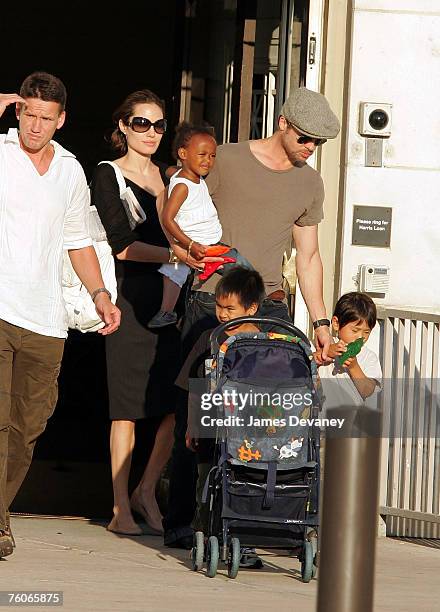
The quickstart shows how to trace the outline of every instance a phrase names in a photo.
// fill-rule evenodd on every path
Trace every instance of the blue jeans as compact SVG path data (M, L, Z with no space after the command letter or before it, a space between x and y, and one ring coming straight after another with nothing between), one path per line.
M217 272L218 274L223 275L231 269L238 266L243 267L250 270L254 270L253 266L252 266L248 260L244 257L234 248L231 248L221 256L234 258L235 262L223 264L222 268L218 269ZM211 293L206 295L212 295ZM218 244L223 244L222 242Z

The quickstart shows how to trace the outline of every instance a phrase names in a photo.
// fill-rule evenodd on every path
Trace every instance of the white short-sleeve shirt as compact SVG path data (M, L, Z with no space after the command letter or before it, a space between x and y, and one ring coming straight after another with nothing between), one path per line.
M78 249L91 245L87 223L87 212L89 204L89 191L83 169L72 153L53 141L54 156L47 172L41 176L27 155L20 147L17 129L10 129L7 135L0 135L0 319L43 335L62 338L67 337L67 320L61 286L62 274L63 249Z
M324 397L324 409L344 406L351 406L355 407L365 405L372 407L376 406L374 395L381 388L382 380L382 372L379 360L376 354L364 345L357 356L357 360L359 365L366 377L376 381L376 386L374 394L365 400L361 396L345 367L339 368L336 363L325 366L319 366L318 372L322 385L322 390ZM335 343L339 340L334 339Z
M222 229L216 209L208 190L207 186L203 177L200 177L199 184L185 178L180 178L180 170L171 177L168 192L169 197L176 184L182 183L186 185L188 189L188 194L176 215L175 221L181 229L190 239L205 245L212 245L218 243L222 235Z

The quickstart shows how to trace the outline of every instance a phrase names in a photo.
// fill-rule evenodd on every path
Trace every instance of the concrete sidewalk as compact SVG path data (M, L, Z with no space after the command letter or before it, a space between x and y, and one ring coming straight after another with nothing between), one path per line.
M238 612L299 610L303 612L314 612L318 587L315 579L309 585L301 582L298 560L263 551L265 568L261 570L241 570L235 580L228 579L224 565L214 579L207 578L203 572L195 573L190 570L189 552L163 547L161 538L150 536L127 538L108 533L102 525L80 520L11 517L17 547L13 555L0 561L0 590L64 591L64 610L77 612L85 610L90 611ZM440 550L405 542L382 538L378 542L376 581L376 612L433 612L440 609Z

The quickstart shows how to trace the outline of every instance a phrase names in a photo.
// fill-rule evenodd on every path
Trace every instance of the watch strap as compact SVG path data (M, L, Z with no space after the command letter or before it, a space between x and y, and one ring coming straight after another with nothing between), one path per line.
M313 329L317 330L316 329L321 326L326 326L330 327L330 320L326 319L320 319L313 322Z

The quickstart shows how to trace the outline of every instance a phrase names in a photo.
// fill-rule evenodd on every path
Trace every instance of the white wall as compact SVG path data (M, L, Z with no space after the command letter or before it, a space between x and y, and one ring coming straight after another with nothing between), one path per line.
M343 232L340 294L357 288L352 278L361 263L385 264L391 267L390 290L385 299L378 299L378 303L405 308L417 307L440 313L440 0L354 0L351 66L350 75L346 181ZM392 135L384 144L384 164L382 168L368 168L364 167L365 153L365 139L358 134L359 102L387 102L393 104ZM393 210L391 248L351 246L353 205L391 206Z

